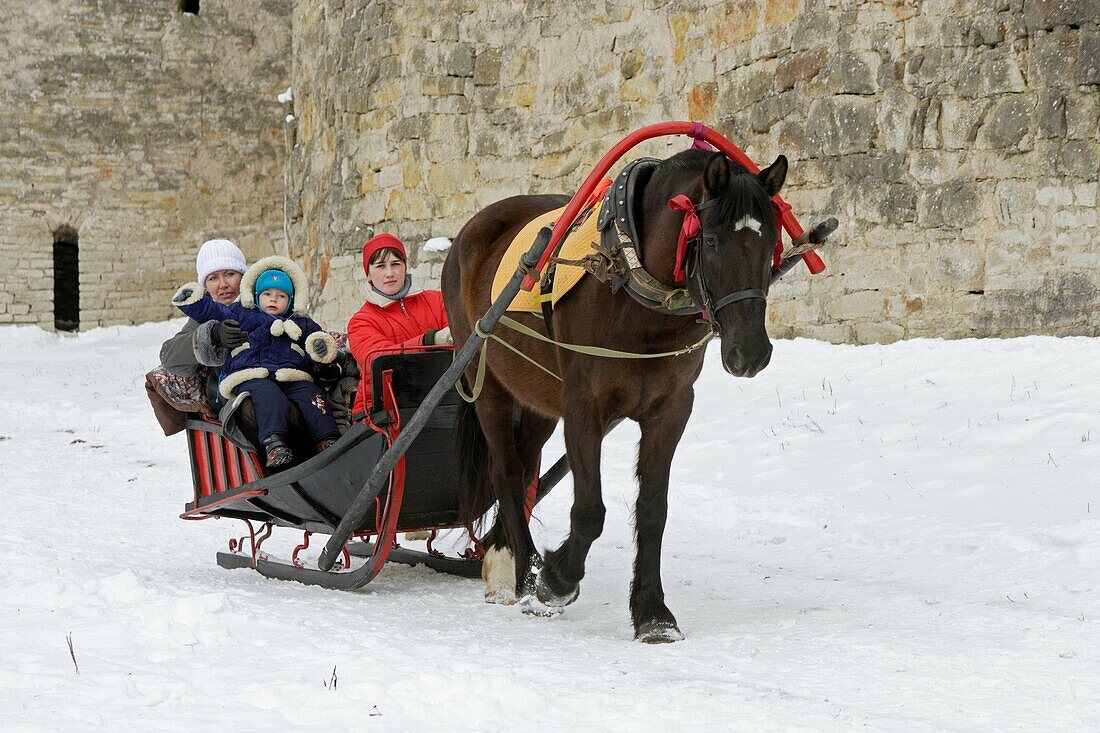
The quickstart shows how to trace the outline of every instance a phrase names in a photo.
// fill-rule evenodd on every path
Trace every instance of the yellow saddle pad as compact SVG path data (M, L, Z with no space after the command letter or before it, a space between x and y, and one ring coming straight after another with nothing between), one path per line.
M538 232L544 226L552 223L565 211L563 207L548 212L529 222L510 244L497 269L492 288L492 300L496 300L516 270L523 254L529 250ZM587 218L566 238L557 256L563 259L578 260L592 252L594 245L600 241L600 232L596 229L602 201L587 212ZM587 273L583 268L558 263L550 301L555 304ZM507 309L514 312L541 312L540 287L537 282L531 292L521 291Z

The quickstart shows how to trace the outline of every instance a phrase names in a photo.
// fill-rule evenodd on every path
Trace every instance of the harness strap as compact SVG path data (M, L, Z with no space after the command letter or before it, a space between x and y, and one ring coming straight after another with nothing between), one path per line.
M714 332L709 332L693 344L677 350L652 354L620 351L601 347L563 343L543 335L532 329L506 316L501 316L498 323L519 333L566 350L595 357L625 359L650 359L683 356L691 353L702 347L714 337ZM486 358L486 351L490 340L496 341L559 381L561 377L551 371L514 346L492 333L483 331L479 320L474 328L476 334L484 339L479 356L479 363L476 371L474 384L471 393L467 394L459 381L454 384L462 400L472 403L479 397L484 385Z
M766 299L766 292L761 289L745 289L747 290L738 291L724 297L713 304L712 318L722 307L731 303L753 298Z

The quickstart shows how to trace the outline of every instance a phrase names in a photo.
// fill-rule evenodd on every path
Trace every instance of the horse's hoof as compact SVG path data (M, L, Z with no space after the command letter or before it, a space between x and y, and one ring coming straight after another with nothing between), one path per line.
M513 590L509 588L500 588L485 591L485 602L490 604L513 605L517 603L517 599Z
M563 594L559 594L550 588L541 575L536 579L535 589L538 600L547 606L551 607L562 608L575 602L579 596L579 585L574 586L572 590Z
M674 623L663 621L652 621L641 625L636 632L634 640L649 644L661 644L682 641L685 637Z
M524 615L541 618L552 618L560 615L563 611L563 607L559 606L549 606L544 604L534 595L526 595L517 602L521 611Z

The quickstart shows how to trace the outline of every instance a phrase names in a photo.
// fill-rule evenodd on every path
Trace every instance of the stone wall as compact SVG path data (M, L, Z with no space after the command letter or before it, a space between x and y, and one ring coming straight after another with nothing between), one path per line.
M251 259L286 247L283 225L284 110L275 97L290 84L291 0L202 0L198 16L181 13L179 0L38 0L10 5L0 31L0 323L28 323L54 328L53 242L56 231L69 226L79 235L80 328L164 319L178 314L166 304L175 285L195 278L194 258L199 242L214 236L236 240Z
M388 229L415 243L435 234L452 236L475 210L513 192L570 192L618 137L644 124L667 119L699 119L711 123L763 164L784 152L792 162L786 195L803 224L836 214L843 224L824 253L829 271L812 279L800 267L775 289L768 315L773 336L805 335L840 342L882 342L917 336L1005 336L1027 334L1100 334L1100 240L1097 217L1097 170L1100 163L1100 33L1096 0L760 0L454 2L446 4L300 0L294 14L295 121L288 134L287 223L292 255L306 258L322 291L315 304L330 323L344 320L362 300L358 245L374 230ZM417 254L413 261L423 278L437 277L442 255ZM649 144L642 153L664 155L687 144Z

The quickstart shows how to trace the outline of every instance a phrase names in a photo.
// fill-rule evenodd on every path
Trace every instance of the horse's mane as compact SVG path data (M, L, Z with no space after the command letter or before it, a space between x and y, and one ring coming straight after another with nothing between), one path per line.
M772 209L767 195L758 177L736 162L729 161L731 171L730 184L718 198L712 215L716 223L728 223L737 221L747 214L767 217L765 221L770 221ZM657 168L657 172L688 172L701 175L714 153L703 149L687 149L665 160Z

